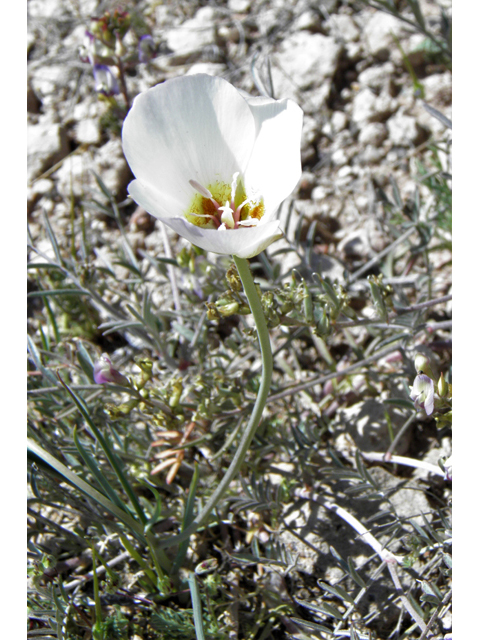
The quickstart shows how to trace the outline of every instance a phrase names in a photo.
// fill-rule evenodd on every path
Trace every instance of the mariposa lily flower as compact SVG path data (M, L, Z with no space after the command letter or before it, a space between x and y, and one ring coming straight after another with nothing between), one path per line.
M129 193L138 204L195 245L207 251L246 258L254 257L284 233L274 216L280 204L294 189L301 175L300 143L303 112L293 101L246 97L222 78L200 74L169 80L137 96L123 126L123 147L126 158L136 178L129 186Z
M417 410L424 410L427 415L431 415L433 413L434 405L434 381L425 374L419 374L415 378L410 397L414 402L415 407Z

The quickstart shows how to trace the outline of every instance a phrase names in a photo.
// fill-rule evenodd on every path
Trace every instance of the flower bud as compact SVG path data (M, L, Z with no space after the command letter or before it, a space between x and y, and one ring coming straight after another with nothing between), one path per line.
M119 57L121 57L125 55L127 50L126 49L122 39L121 38L119 33L114 34L116 38L115 45L115 54Z
M173 383L172 387L172 391L171 395L169 399L169 406L174 409L179 403L183 389L183 385L181 380L178 380Z
M230 302L225 304L220 305L219 306L217 302L217 309L220 315L224 317L227 317L233 315L237 313L239 309L239 304L236 302Z
M238 292L242 291L243 287L242 282L239 275L235 265L231 265L227 271L226 276L227 281L230 287L233 291Z
M439 397L443 398L447 396L448 390L448 385L445 380L444 376L442 372L438 381L437 386L437 390Z
M220 315L214 303L210 303L208 302L206 303L207 309L207 319L211 321L220 319Z
M414 363L417 374L424 374L433 380L436 380L436 377L433 373L430 362L431 362L429 357L420 352L415 355L415 359Z
M111 361L106 354L102 354L99 360L95 363L93 376L96 384L114 383L120 385L125 386L130 384L128 379L117 370L113 366Z

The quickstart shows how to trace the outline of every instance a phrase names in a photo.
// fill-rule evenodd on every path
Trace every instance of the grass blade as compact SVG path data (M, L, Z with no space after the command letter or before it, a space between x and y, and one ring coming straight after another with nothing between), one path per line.
M205 637L203 629L202 612L200 593L195 573L191 572L189 573L188 580L191 596L195 629L197 640L205 640Z

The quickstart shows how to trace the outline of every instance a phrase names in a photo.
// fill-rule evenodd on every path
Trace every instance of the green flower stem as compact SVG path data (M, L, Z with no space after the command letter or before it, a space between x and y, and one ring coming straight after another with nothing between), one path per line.
M262 378L256 401L246 429L241 438L238 448L230 465L220 483L207 502L204 508L188 527L181 534L161 540L157 543L160 548L180 543L187 539L200 527L205 524L211 512L217 505L238 473L247 453L260 421L270 388L273 366L273 360L268 330L263 310L251 272L248 261L234 256L233 258L239 274L255 321L262 357Z

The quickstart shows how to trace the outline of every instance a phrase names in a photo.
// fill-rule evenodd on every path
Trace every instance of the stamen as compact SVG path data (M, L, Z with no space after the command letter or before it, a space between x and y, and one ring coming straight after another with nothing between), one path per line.
M197 191L204 197L210 200L214 206L217 211L219 210L219 205L217 201L213 197L212 193L206 188L196 181L192 179L189 182L193 188Z
M189 215L191 215L197 218L206 218L210 219L214 223L217 228L219 227L220 223L217 217L213 215L205 214L193 213Z
M256 218L247 218L246 220L240 221L238 222L238 226L243 226L248 227L257 226L259 222L260 221Z
M211 199L213 199L213 196L209 190L204 187L199 183L196 181L192 179L193 180L189 180L190 185L197 191L206 198Z
M234 219L236 224L239 224L240 222L240 216L242 208L247 204L249 200L247 199L237 207L234 214Z
M243 226L245 228L257 226L263 213L256 214L256 209L261 206L261 202L251 195L237 206L235 204L236 191L238 184L239 172L235 172L232 177L229 197L225 192L228 187L225 183L219 185L218 194L225 194L218 196L222 199L217 202L210 190L202 185L194 179L189 180L189 183L204 199L202 203L197 203L192 211L188 212L189 220L192 215L191 222L200 226L200 219L197 223L194 218L205 218L212 221L217 230L233 230ZM245 220L241 220L242 209L248 204ZM199 208L206 213L196 213ZM212 203L214 209L205 201L206 200ZM220 206L222 200L225 204Z

